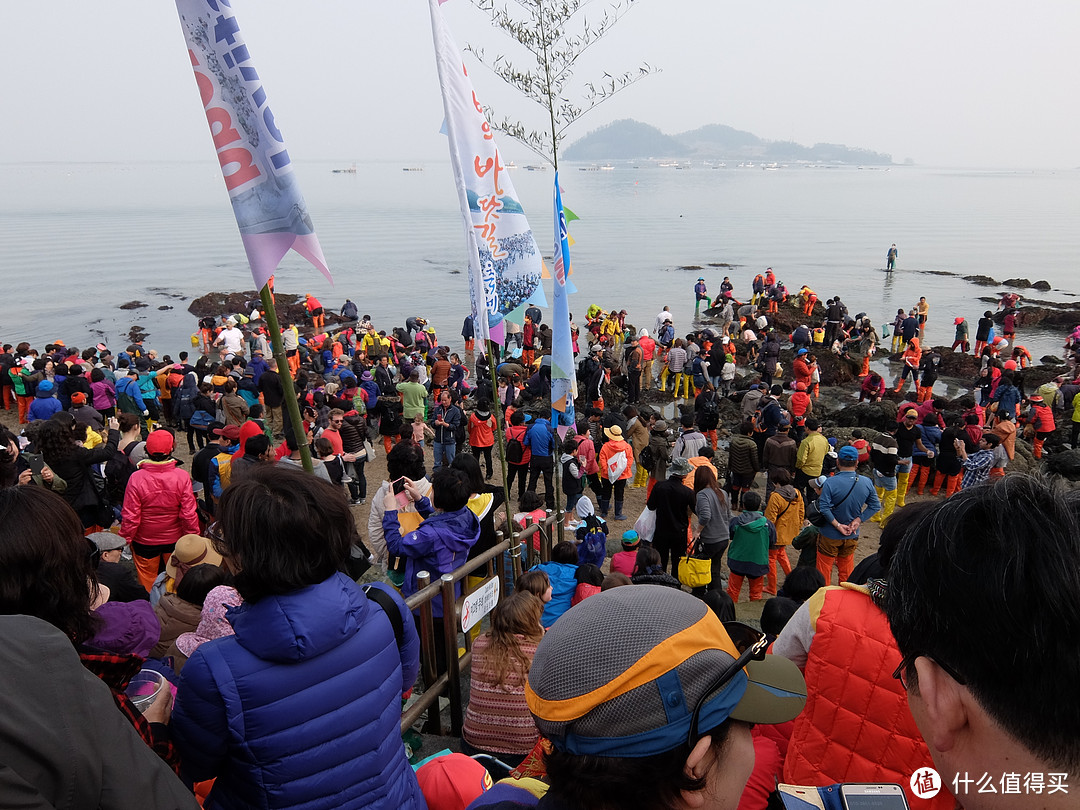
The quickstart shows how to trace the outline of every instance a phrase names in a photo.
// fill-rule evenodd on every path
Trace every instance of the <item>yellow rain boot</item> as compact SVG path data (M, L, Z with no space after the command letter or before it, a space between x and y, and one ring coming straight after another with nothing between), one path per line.
M880 522L883 526L887 523L895 508L897 499L898 488L885 492L883 497L879 496L882 502L882 508L880 512L874 516L876 519L880 515Z
M882 522L884 509L882 509L870 518L870 522L878 523ZM880 501L884 502L885 494L884 488L878 487L874 487Z
M899 473L897 476L897 484L895 502L895 509L903 508L906 504L906 494L908 489L910 472L908 473Z

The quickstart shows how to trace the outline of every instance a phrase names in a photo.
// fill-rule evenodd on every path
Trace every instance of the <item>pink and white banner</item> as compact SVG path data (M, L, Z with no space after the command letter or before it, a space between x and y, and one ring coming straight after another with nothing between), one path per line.
M500 323L507 314L526 302L546 306L541 280L543 264L541 256L508 172L504 169L492 130L473 89L458 48L446 25L440 6L446 0L429 0L436 59L444 105L445 125L464 223L469 259L470 294L478 337L487 340L490 329Z
M259 76L251 60L229 0L175 0L204 110L255 283L260 290L274 273L285 254L292 248L333 281L293 172L291 160Z

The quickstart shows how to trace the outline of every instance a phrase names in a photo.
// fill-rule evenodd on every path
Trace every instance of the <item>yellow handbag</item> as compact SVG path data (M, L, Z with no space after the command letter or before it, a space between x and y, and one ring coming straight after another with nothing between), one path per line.
M693 589L707 586L711 583L712 571L712 560L705 556L704 546L700 539L695 543L691 536L688 540L686 555L681 557L679 561L678 576L680 583Z

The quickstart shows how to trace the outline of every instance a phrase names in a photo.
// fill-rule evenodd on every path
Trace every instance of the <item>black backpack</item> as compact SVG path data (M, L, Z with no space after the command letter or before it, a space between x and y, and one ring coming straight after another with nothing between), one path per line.
M104 468L105 494L110 504L120 506L123 502L128 481L136 468L130 459L130 453L138 443L132 441L126 448L116 450L111 458L106 461Z
M508 463L513 464L521 464L524 457L524 447L520 439L512 438L506 442L506 458Z
M647 445L640 453L638 462L642 468L651 473L655 471L656 465L656 459L651 447Z
M719 405L717 396L715 392L711 392L711 396L707 396L702 403L702 414L706 417L711 418L719 416Z

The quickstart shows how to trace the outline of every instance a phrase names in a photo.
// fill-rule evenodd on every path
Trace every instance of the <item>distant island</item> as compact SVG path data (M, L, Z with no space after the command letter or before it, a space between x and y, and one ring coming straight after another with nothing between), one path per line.
M666 135L657 128L631 119L622 119L592 131L565 149L563 158L573 161L602 161L653 158L733 160L767 162L800 162L866 165L892 165L891 155L843 145L822 143L806 146L788 141L768 141L750 133L719 124L714 124L676 135Z

